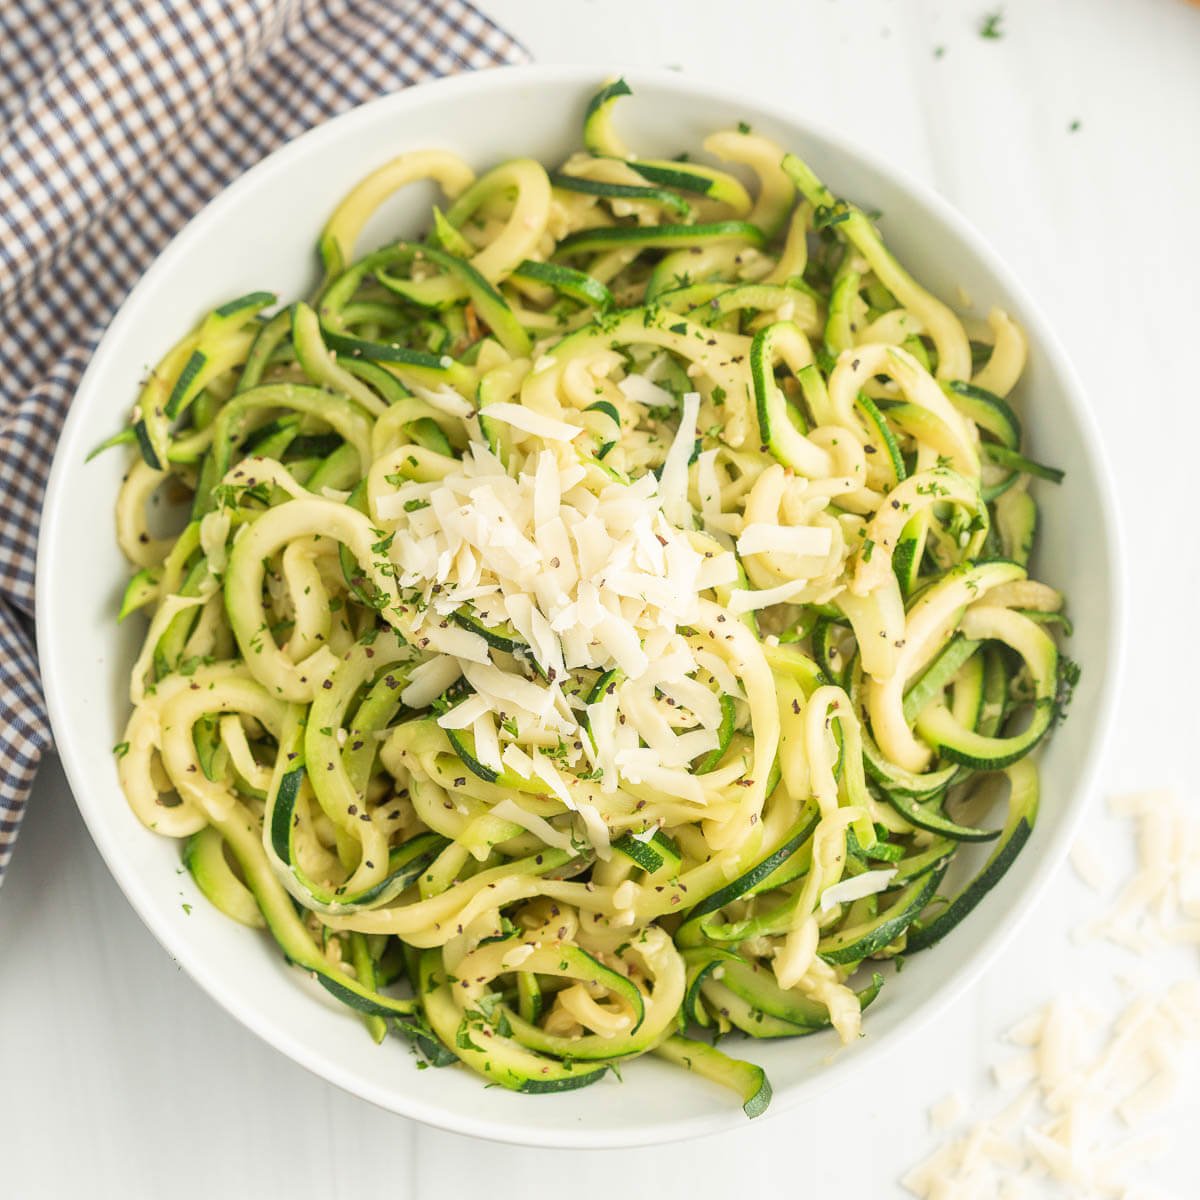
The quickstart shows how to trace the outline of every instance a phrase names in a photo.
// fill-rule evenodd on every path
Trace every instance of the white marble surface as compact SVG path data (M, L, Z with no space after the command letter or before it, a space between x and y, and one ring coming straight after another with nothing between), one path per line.
M1196 788L1187 766L1200 730L1193 680L1200 679L1200 642L1194 636L1200 557L1192 513L1200 412L1192 353L1200 307L1200 9L1178 0L1007 0L1000 41L983 41L976 32L987 3L971 0L489 0L484 6L543 59L594 62L599 73L622 65L673 66L797 108L928 179L980 226L1040 299L1081 369L1114 462L1128 539L1133 619L1129 669L1103 776L1114 790L1167 781ZM472 1191L501 1198L566 1187L572 1196L717 1196L780 1184L796 1194L874 1200L897 1196L896 1175L931 1145L924 1109L952 1088L981 1095L999 1031L1033 1004L1064 988L1103 992L1112 971L1138 962L1120 949L1075 946L1068 934L1099 903L1064 869L1035 919L964 1000L930 1031L892 1055L874 1079L708 1143L622 1152L548 1152L499 1147L420 1128L338 1092L254 1040L183 977L131 912L94 851L54 761L43 769L0 908L0 1197L23 1200L63 1197L253 1197L336 1200L373 1194L439 1200ZM1185 1136L1154 1177L1181 1200L1198 1195ZM1180 1132L1200 1127L1196 1067L1177 1114ZM1114 854L1126 849L1119 829L1096 818ZM1197 971L1195 953L1169 963L1171 971ZM1076 513L1080 537L1088 537L1089 513Z

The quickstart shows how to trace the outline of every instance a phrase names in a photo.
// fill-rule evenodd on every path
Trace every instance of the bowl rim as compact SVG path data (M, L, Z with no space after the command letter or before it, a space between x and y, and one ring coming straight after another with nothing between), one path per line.
M56 746L76 805L114 880L147 928L183 970L227 1013L273 1048L328 1082L385 1110L447 1131L509 1144L557 1148L614 1148L667 1143L744 1126L740 1111L664 1120L641 1127L598 1130L543 1127L515 1117L499 1121L424 1103L419 1092L390 1090L358 1077L270 1020L245 1011L225 987L222 973L190 949L145 881L122 866L118 840L89 796L88 763L74 748L69 717L69 667L59 661L47 606L56 582L51 549L69 515L61 502L65 477L78 459L80 434L94 381L103 374L106 357L146 292L152 291L214 218L275 173L386 109L398 115L435 95L496 91L536 83L595 87L608 72L590 65L525 64L499 67L442 78L368 101L303 133L246 170L207 202L172 238L119 306L82 376L57 445L42 508L36 571L36 627L41 676ZM1112 566L1107 579L1112 636L1102 674L1106 685L1086 741L1086 758L1065 801L1061 824L1042 847L1038 868L989 936L971 944L948 980L919 1010L854 1055L840 1058L818 1075L779 1089L771 1115L797 1107L861 1074L925 1027L973 985L1021 927L1057 872L1077 831L1095 786L1101 748L1111 729L1124 668L1127 586L1120 570L1123 538L1108 459L1080 380L1053 326L1018 278L970 220L925 183L827 125L792 112L786 105L672 70L629 67L624 77L686 97L699 91L737 111L748 106L814 140L826 142L914 198L960 237L978 262L995 276L1018 305L1082 433L1082 449L1101 487L1099 525Z

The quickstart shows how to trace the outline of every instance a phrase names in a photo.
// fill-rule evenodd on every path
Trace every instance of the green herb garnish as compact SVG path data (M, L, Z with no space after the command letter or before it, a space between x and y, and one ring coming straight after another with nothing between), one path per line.
M1004 32L1001 26L1004 14L1001 8L985 15L979 29L979 34L983 39L998 40L1004 36Z

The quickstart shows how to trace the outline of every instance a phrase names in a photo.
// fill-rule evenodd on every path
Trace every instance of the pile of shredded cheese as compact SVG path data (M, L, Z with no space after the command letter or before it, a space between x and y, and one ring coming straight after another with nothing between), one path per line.
M1178 1086L1181 1051L1200 1040L1200 981L1187 979L1156 995L1139 995L1115 1014L1105 1014L1090 1004L1059 998L1020 1021L1005 1038L1018 1049L993 1067L994 1082L1004 1096L1004 1107L985 1119L962 1122L967 1111L960 1097L951 1095L930 1109L930 1125L938 1131L954 1126L954 1134L900 1182L913 1195L926 1200L1016 1200L1052 1196L1133 1198L1133 1177L1172 1146L1171 1132L1160 1128L1144 1129L1145 1121L1166 1107Z
M1017 1023L1004 1037L1012 1050L992 1066L992 1083L1005 1095L1002 1108L977 1120L959 1093L952 1094L930 1107L930 1126L937 1134L952 1131L933 1154L903 1177L902 1186L922 1200L1029 1200L1053 1196L1147 1200L1166 1196L1146 1181L1147 1167L1171 1148L1175 1137L1170 1127L1150 1122L1168 1109L1200 1041L1200 978L1186 977L1165 986L1142 974L1119 977L1131 997L1119 1006L1100 1007L1094 998L1058 997ZM1200 819L1176 792L1154 791L1112 798L1110 812L1135 823L1138 863L1109 913L1088 927L1089 935L1100 934L1138 953L1196 940L1200 870ZM1109 890L1116 870L1095 848L1075 846L1071 859L1082 879L1096 890Z
M419 646L435 654L415 670L402 699L413 708L426 704L462 676L475 694L438 720L445 729L471 729L478 760L487 767L540 777L565 801L567 788L538 743L575 769L585 757L607 792L621 781L649 784L665 794L701 804L727 782L721 772L702 780L688 771L690 762L716 748L722 715L719 694L742 698L739 680L721 656L692 643L678 631L702 620L702 592L737 581L734 555L701 535L687 533L666 516L676 446L687 450L695 434L683 421L659 481L650 473L629 484L612 481L601 487L574 456L555 452L580 428L511 406L520 415L521 433L534 444L515 478L485 445L475 440L456 467L436 482L404 482L377 501L378 516L396 531L390 547L400 590L413 614L410 634ZM486 637L450 619L465 608L488 630L507 625L530 649L540 679L495 665ZM571 685L574 670L619 671L619 679L591 706ZM579 723L586 708L588 737Z

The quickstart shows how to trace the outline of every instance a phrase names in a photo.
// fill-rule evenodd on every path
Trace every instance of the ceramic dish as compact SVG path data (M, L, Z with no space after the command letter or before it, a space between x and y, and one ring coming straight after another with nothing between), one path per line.
M227 189L180 233L138 285L112 323L82 381L57 453L44 512L37 579L39 650L56 741L81 812L116 881L164 948L224 1008L280 1051L344 1089L392 1111L457 1132L531 1145L598 1147L662 1142L738 1126L746 1119L727 1095L648 1058L617 1080L551 1098L489 1090L461 1070L420 1071L400 1040L375 1046L352 1017L285 964L275 950L209 907L179 871L179 846L142 828L120 792L111 751L127 716L126 687L138 633L114 622L126 570L112 534L112 508L123 466L117 453L83 464L88 451L121 424L147 366L207 309L229 297L267 286L285 298L306 293L316 281L314 238L348 184L400 151L433 145L453 149L479 168L521 154L557 163L576 143L582 110L599 79L592 68L525 67L461 77L381 99L326 124L278 151ZM623 127L634 144L675 149L694 146L712 129L742 119L802 155L838 192L885 213L880 226L897 256L940 296L970 296L1012 312L1028 333L1031 359L1016 396L1034 453L1066 469L1066 482L1046 500L1036 574L1072 597L1075 632L1069 648L1085 672L1069 718L1042 756L1042 809L1030 845L983 905L936 949L907 962L902 986L884 990L860 1043L836 1053L832 1036L754 1045L775 1087L774 1113L884 1067L887 1050L954 1000L1018 928L1062 858L1085 804L1116 694L1121 606L1117 529L1098 441L1078 383L1045 319L980 235L926 187L795 115L670 73L629 73L639 101L622 113ZM409 189L384 214L392 236L417 227L433 195L422 186ZM367 238L387 236L377 219Z

